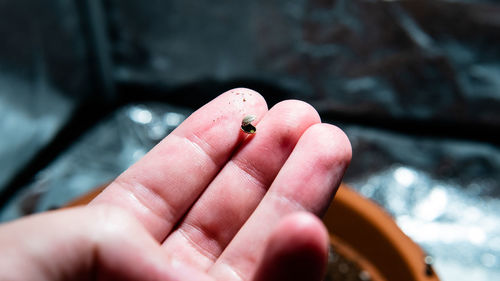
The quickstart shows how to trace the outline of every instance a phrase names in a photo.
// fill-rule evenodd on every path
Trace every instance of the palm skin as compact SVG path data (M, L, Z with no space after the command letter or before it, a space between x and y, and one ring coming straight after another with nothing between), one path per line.
M0 259L0 279L15 280L176 280L192 281L215 280L240 281L295 280L320 280L327 260L327 231L316 215L322 215L333 197L351 157L351 147L345 134L335 126L322 124L316 111L306 103L292 100L279 103L269 110L262 96L251 90L240 88L226 92L195 112L144 157L115 180L88 206L38 215L3 225L0 229ZM249 136L240 130L242 117L250 114L256 115L257 133Z

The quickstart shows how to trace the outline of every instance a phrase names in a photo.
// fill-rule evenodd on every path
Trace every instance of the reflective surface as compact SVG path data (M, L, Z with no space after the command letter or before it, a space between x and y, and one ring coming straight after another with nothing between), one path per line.
M21 189L0 213L0 221L9 220L35 212L39 212L60 207L77 197L100 185L106 184L139 159L157 143L182 122L190 112L179 108L175 108L161 104L153 104L145 105L139 104L124 107L114 112L106 119L84 135L50 165L38 173L33 182Z
M394 218L403 231L422 247L433 259L434 266L441 280L500 280L500 190L498 177L500 169L500 150L494 146L478 143L451 140L416 138L356 127L345 128L353 144L353 164L345 180L363 195L374 200L384 207Z

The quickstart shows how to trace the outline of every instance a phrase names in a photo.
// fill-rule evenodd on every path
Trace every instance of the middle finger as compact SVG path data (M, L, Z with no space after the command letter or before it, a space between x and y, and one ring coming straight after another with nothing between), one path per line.
M304 131L313 124L320 122L319 114L309 105L299 101L285 101L274 106L263 118L259 124L257 133L247 140L220 172L194 205L175 231L165 240L163 245L171 259L206 271L214 262L257 206Z

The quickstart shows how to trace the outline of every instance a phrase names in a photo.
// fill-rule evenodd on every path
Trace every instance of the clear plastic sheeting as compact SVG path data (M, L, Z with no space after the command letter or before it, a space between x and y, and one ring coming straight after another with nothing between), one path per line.
M374 200L384 207L394 218L403 231L426 250L433 258L435 268L442 281L474 281L500 280L500 191L498 177L500 173L500 149L485 144L450 140L440 140L411 137L357 127L350 127L346 130L352 142L354 155L352 166L345 180L363 195Z
M0 71L0 156L0 191L24 165L28 163L40 149L47 145L57 132L64 125L65 119L69 116L74 103L50 86L43 76L39 76L37 81L32 81L13 76Z
M11 220L29 214L60 207L77 197L89 191L110 181L139 159L157 143L168 134L184 120L190 112L179 108L174 108L156 102L155 104L126 106L116 111L83 136L49 166L37 174L33 182L23 188L5 207L0 214L0 221Z
M400 166L372 175L366 182L353 184L362 194L375 200L385 207L394 217L397 223L403 231L426 250L434 259L434 264L439 276L444 280L500 280L500 200L492 198L479 198L469 192L458 189L453 186L431 178L427 174L405 167Z

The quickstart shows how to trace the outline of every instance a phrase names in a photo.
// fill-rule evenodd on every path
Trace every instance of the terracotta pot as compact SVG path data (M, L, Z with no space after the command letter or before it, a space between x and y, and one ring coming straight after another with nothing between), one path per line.
M397 226L390 215L375 203L363 197L345 185L341 185L333 202L327 212L323 220L331 235L332 244L339 245L338 251L349 259L355 261L362 268L368 272L372 280L404 281L435 281L439 280L432 267L426 260L426 254L407 236Z
M98 195L106 188L107 184L98 187L83 195L68 203L65 207L69 207L82 206L87 204L91 201Z
M335 199L328 210L323 220L330 233L331 241L337 251L343 256L357 264L362 270L368 272L372 281L440 281L431 266L426 261L426 253L401 231L390 216L383 209L373 202L363 197L342 183L337 193ZM68 204L68 207L87 204L106 187L102 186Z

